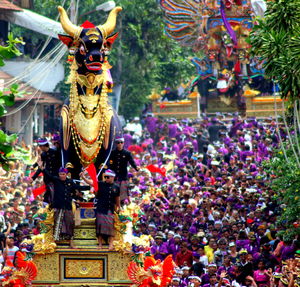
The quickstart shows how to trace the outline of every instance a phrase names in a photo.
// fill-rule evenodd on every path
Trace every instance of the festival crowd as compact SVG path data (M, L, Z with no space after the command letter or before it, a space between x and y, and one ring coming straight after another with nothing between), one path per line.
M123 136L117 139L117 144L121 144L126 152L128 169L123 178L119 179L122 205L130 201L139 204L143 213L134 230L134 235L139 236L144 234L153 236L151 251L155 259L163 260L171 254L177 266L170 286L203 286L208 287L235 286L264 287L287 286L291 287L298 286L300 264L299 239L280 235L282 227L275 222L284 207L280 202L274 200L274 192L268 184L270 177L263 168L263 161L271 159L274 155L274 151L279 145L279 132L282 139L286 138L285 130L270 119L259 120L255 118L242 119L238 117L225 118L221 113L212 118L204 117L200 119L169 119L157 118L149 112L141 119L135 118L125 126ZM34 173L34 166L15 161L11 163L9 173L0 168L0 199L1 209L0 222L2 259L3 265L6 258L13 260L14 253L23 239L40 233L39 221L32 218L44 201L42 194L35 196L34 191L43 185L42 175L31 180ZM91 192L77 190L75 200L80 201L89 200ZM57 136L46 135L51 146L54 150L59 141ZM41 149L35 144L31 150L33 157L37 160ZM114 177L113 164L107 174ZM128 189L129 197L123 194ZM146 198L150 191L151 196Z

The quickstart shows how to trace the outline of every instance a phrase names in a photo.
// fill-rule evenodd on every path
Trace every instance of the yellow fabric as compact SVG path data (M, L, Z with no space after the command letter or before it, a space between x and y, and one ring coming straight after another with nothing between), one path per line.
M208 261L209 263L214 262L214 251L212 247L211 249L211 247L207 245L207 246L204 247L204 251L206 256L208 257Z

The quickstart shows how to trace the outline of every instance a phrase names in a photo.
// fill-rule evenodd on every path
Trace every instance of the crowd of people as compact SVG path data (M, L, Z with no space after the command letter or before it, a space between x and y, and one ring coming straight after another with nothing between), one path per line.
M299 238L280 237L281 226L275 222L283 207L280 202L274 201L274 192L268 184L270 177L264 170L262 162L273 157L275 148L279 145L278 132L283 140L286 136L284 129L277 126L272 119L259 120L255 118L242 119L237 116L225 118L221 113L211 118L204 116L200 119L171 119L157 118L150 113L141 118L135 118L125 126L123 136L116 140L116 148L109 163L108 180L112 176L118 184L120 189L115 196L121 196L121 203L136 202L142 209L143 213L134 231L134 235L148 234L153 237L151 252L155 259L163 260L171 254L177 267L170 286L219 286L251 286L255 287L276 286L298 286L300 262L299 257ZM8 257L12 258L22 240L40 232L39 222L32 218L45 199L42 195L35 196L33 192L43 184L43 176L34 176L34 167L20 162L12 162L8 173L0 168L0 198L1 210L0 221L2 262ZM91 196L90 191L78 191L75 200L89 200ZM39 158L40 148L34 144L32 148L33 162ZM118 170L119 164L115 165L121 153L126 159L123 164L124 169ZM57 138L47 135L50 146L55 149ZM144 197L152 189L151 198Z

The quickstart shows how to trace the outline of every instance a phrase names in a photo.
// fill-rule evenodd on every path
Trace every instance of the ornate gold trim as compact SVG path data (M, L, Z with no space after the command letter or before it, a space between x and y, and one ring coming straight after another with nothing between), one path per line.
M66 151L69 147L71 131L70 130L69 113L69 107L65 105L62 107L61 114L62 119L63 137L63 146Z
M104 78L104 71L103 73L99 75L95 75L91 73L86 75L77 74L77 80L78 84L82 87L86 87L88 89L94 89L102 84L103 84Z

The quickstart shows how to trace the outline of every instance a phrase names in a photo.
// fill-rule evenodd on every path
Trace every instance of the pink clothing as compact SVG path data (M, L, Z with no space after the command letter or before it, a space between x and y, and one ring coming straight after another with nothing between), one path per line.
M255 272L254 270L254 274L253 277L258 286L258 287L269 286L270 283L269 276L266 274L267 270L256 270Z

